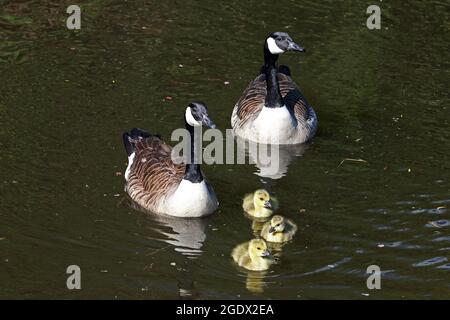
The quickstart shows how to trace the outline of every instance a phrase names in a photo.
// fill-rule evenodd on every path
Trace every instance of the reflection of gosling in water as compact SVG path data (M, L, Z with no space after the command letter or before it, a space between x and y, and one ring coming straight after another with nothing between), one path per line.
M261 271L266 270L274 263L274 261L267 247L266 242L262 239L253 239L252 241L246 242L235 247L232 252L232 257L236 263L240 266L245 268L249 270L257 271Z
M243 209L250 215L254 217L261 218L268 217L272 215L274 211L278 208L278 203L277 199L273 197L264 189L258 189L254 193L248 194L244 197L243 204Z
M264 288L268 285L265 281L266 276L268 271L248 271L247 274L246 283L246 287L250 292L255 293L264 293Z
M291 220L283 217L279 215L274 215L271 220L265 223L263 227L261 232L261 236L265 239L270 242L275 242L279 243L284 242L291 240L297 231L297 227L295 223Z

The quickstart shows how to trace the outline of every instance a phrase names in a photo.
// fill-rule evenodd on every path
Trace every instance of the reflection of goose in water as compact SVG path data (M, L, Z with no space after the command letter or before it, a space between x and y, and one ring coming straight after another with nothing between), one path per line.
M141 207L128 197L127 198L127 204L132 208L138 211L144 212L149 220L148 228L149 228L157 232L163 236L156 239L175 247L174 250L181 253L186 256L194 258L202 254L202 250L201 249L206 238L207 223L205 219L195 218L180 218L161 215L149 214L147 210Z
M249 141L242 140L241 138L236 138L238 155L240 153L247 155L249 159L249 162L255 164L258 169L256 173L259 177L274 179L279 179L286 175L289 166L297 157L301 157L308 148L310 144L280 145L276 145L260 144Z
M159 226L155 225L153 229L160 232L163 235L167 237L167 239L161 239L165 242L174 246L175 251L179 252L186 256L193 257L201 255L202 251L201 249L206 238L206 229L207 227L205 219L195 218L188 219L184 218L176 218L160 216L157 216L153 218L163 226L169 227L172 231L167 231Z
M195 299L199 299L200 297L200 292L199 292L197 287L197 283L194 279L194 275L190 270L186 270L182 272L181 273L177 280L178 294L179 299L186 299L190 300Z
M166 243L171 246L176 252L180 253L187 258L182 264L182 268L179 269L179 273L176 277L177 279L178 295L180 299L196 299L200 296L195 279L197 278L191 267L191 260L197 259L203 253L202 248L207 236L206 235L207 224L205 219L195 218L184 218L168 217L160 215L151 215L152 220L148 227L162 235L156 239Z

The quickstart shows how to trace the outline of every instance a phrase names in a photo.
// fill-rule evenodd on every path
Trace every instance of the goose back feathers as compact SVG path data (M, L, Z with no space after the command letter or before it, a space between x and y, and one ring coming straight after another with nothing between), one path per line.
M136 134L136 129L133 129L130 134L124 133L124 142L127 152L132 151L129 155L129 162L125 176L127 182L126 186L126 190L132 199L142 207L154 212L158 212L159 204L167 194L174 192L183 179L185 168L182 164L176 164L172 161L171 154L172 148L168 145L157 135L143 134Z
M280 92L285 105L283 108L275 108L276 112L280 109L286 108L285 110L289 113L291 120L284 129L288 131L290 128L292 132L291 136L280 142L280 144L289 144L302 143L311 139L315 134L317 127L317 117L314 111L309 105L295 83L290 76L284 73L278 72L277 76ZM263 73L256 77L248 86L236 104L233 111L231 122L235 134L245 139L260 142L260 135L255 123L265 107L265 101L267 93L266 75ZM261 130L274 131L268 122L266 128L261 128Z

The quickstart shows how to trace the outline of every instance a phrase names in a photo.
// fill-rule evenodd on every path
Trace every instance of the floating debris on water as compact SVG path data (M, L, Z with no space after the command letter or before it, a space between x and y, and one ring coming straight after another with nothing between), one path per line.
M367 163L369 162L363 159L356 159L350 158L346 158L342 160L338 166L339 168L344 162L348 161L355 162L360 162Z

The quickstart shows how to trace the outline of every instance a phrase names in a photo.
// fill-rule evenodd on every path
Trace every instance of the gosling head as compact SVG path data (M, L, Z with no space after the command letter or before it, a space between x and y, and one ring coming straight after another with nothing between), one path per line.
M265 44L265 48L273 55L278 55L283 53L287 51L305 52L305 49L294 42L288 34L284 32L274 32L267 37Z
M270 221L270 224L271 226L269 230L269 233L273 234L279 232L283 232L285 229L286 224L285 221L284 217L283 217L279 215L274 215Z
M254 239L250 241L248 250L249 254L252 259L263 258L270 258L271 256L270 251L268 250L266 242L262 239Z
M185 120L187 124L193 127L200 127L204 125L210 128L217 128L213 121L209 117L206 104L202 102L198 101L194 101L189 104L186 109L185 114Z
M263 209L273 210L273 203L272 203L270 195L267 190L263 189L260 189L255 191L254 196L254 204L256 209L260 209L265 208Z

